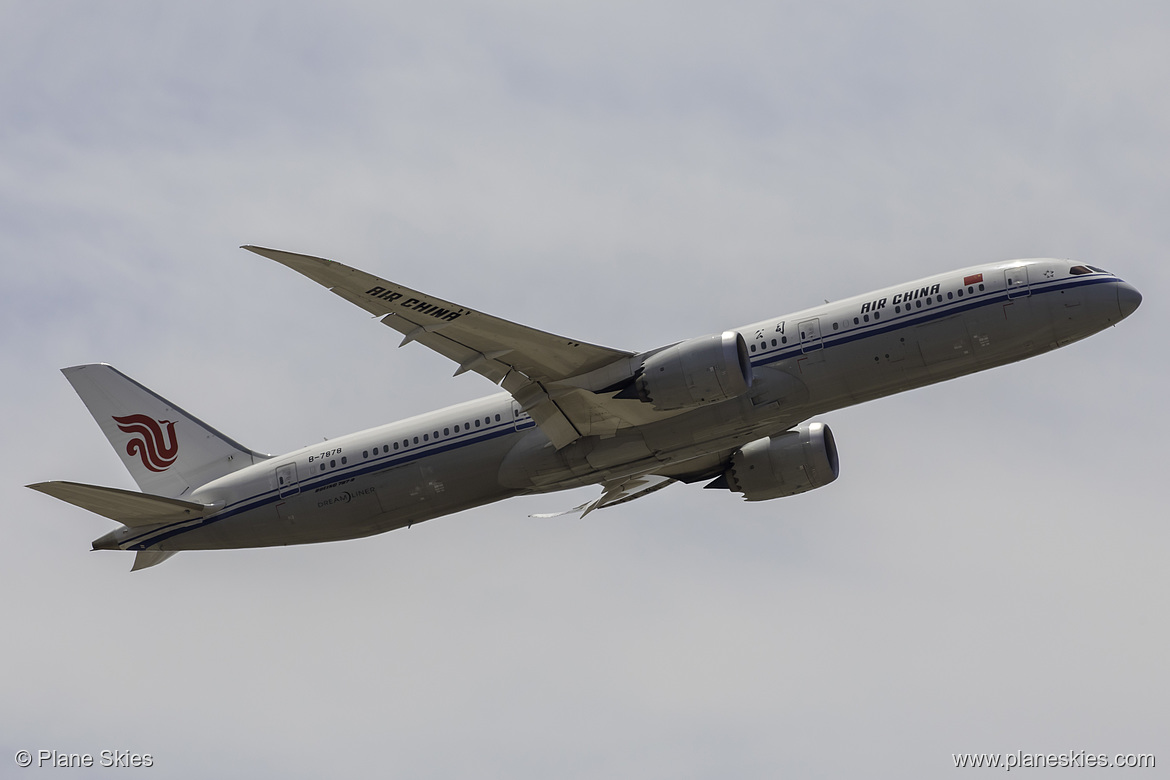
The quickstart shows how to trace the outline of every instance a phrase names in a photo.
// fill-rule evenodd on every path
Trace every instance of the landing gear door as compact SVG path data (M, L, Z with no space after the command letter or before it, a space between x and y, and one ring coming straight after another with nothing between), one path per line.
M1021 266L1014 268L1005 269L1005 284L1009 299L1026 296L1030 294L1027 266Z

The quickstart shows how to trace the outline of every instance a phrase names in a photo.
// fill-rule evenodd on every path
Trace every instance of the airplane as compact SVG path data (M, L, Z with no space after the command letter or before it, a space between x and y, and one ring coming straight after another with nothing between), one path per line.
M250 245L241 247L299 272L403 335L400 346L416 341L455 362L454 375L477 372L506 391L271 457L245 447L107 364L87 364L62 369L142 492L63 481L39 482L28 487L119 522L119 527L92 542L93 550L135 550L134 571L157 565L179 551L277 546L351 539L377 534L515 496L599 485L601 495L564 513L580 515L632 501L681 481L738 493L749 502L797 495L832 483L839 475L838 447L829 426L811 419L841 408L1035 356L1094 334L1133 314L1143 298L1133 286L1099 267L1051 258L1011 260L964 268L643 352L610 349L526 327L423 293L327 259Z

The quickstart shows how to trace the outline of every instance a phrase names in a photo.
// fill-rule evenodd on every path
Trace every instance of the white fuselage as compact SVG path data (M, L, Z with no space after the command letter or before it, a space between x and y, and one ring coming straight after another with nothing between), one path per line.
M124 549L183 550L300 544L372 535L520 494L560 490L645 473L696 479L717 473L732 451L748 442L782 432L818 414L1029 357L1091 335L1128 315L1126 283L1106 272L1072 274L1073 262L1052 260L1019 260L958 270L738 328L749 348L754 380L749 392L734 399L678 412L607 437L587 436L558 449L509 394L498 394L332 440L246 467L198 488L191 500L223 506L215 515L153 528L132 530L118 545Z

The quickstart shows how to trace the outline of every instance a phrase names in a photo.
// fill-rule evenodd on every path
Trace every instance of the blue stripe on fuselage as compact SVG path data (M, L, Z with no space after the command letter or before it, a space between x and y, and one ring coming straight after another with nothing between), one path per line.
M1122 281L1112 276L1093 276L1081 279L1072 279L1053 282L1029 284L1028 292L1020 291L1009 298L1007 289L974 294L964 299L935 304L928 309L910 314L895 314L889 321L878 321L853 328L846 332L829 335L822 333L820 339L821 346L809 352L854 342L969 311L1000 302L1008 302L1067 289ZM752 356L751 361L753 366L767 365L807 354L798 339L792 344L786 345L775 352ZM811 315L801 318L801 322L830 315Z

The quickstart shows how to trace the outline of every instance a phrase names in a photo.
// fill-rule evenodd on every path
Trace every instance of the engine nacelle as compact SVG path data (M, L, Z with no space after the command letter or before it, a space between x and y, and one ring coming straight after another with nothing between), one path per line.
M654 354L644 363L636 384L638 398L662 410L690 408L723 401L746 393L752 382L752 371L746 344L742 336L733 330L719 334L691 339Z
M758 501L794 495L826 485L834 481L839 473L839 463L834 438L828 426L818 422L804 424L779 435L750 442L733 453L730 466L723 475L730 490L742 493L746 501Z

